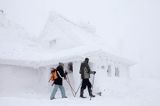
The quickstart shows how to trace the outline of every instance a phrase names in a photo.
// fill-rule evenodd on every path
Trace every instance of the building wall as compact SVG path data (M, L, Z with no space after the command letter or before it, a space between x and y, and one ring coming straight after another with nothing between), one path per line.
M49 97L51 93L53 88L51 85L51 83L48 83L48 82L50 75L51 66L40 67L37 69L26 67L15 66L9 65L0 65L0 96L7 96L16 95L37 93L38 94L44 94L48 97ZM113 84L112 81L112 80L116 80L114 78L117 80L123 78L128 78L129 76L129 69L127 65L123 64L118 64L118 65L111 61L105 60L95 60L90 59L90 63L91 69L92 70L97 72L95 76L94 83L94 91L101 91L104 85L104 83L107 83L108 86ZM73 61L73 72L69 73L68 76L71 84L74 89L77 90L81 82L80 74L79 73L80 65L82 61ZM63 81L66 91L67 95L72 95L71 89L67 81ZM119 75L117 78L115 75L115 67L118 67L119 69ZM109 75L107 71L108 70L108 66L111 66L111 74ZM93 76L92 75L90 79L90 80L92 84L93 78ZM67 65L67 63L64 64ZM57 65L53 66L56 67L56 66ZM59 90L58 93L60 93ZM65 69L66 71L66 66Z
M32 93L35 92L37 88L36 86L38 82L38 81L37 77L34 76L37 76L37 70L36 70L32 68L23 67L7 65L0 65L0 96L9 96L20 95L26 93L24 94L28 93Z
M127 67L130 67L126 64L119 62L118 61L103 57L103 58L96 56L98 57L94 56L96 57L90 57L90 63L91 69L98 72L98 71L102 72L106 72L104 74L105 77L110 78L116 78L114 77L121 78L128 78L129 76L129 68Z
M40 94L50 94L50 93L52 89L52 85L51 87L52 82L48 83L50 82L48 82L50 77L51 67L49 66L45 66L47 67L40 67L36 70L38 70L37 75L38 80L37 87L38 87L37 90L39 93Z
M125 78L129 78L130 77L129 72L129 66L128 66L124 64L120 64L119 67L120 73L120 77Z

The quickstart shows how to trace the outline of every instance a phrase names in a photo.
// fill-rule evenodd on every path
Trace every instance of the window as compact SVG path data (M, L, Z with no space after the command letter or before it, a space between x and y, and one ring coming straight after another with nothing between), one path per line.
M111 75L111 65L108 65L107 74L110 78Z
M3 14L4 12L4 11L0 9L0 14Z
M118 77L119 77L119 68L117 66L115 69L115 76Z
M68 64L68 70L69 72L73 72L73 63L71 62L69 63Z
M52 47L56 44L57 40L56 42L56 39L52 39L54 40L49 41L49 46Z
M105 66L101 66L101 69L105 69Z

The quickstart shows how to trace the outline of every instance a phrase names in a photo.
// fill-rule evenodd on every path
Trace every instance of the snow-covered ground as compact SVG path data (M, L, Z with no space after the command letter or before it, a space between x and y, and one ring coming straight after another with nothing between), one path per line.
M160 80L140 79L133 80L133 79L125 83L120 83L124 85L122 86L116 87L114 84L111 88L107 88L107 84L103 84L106 85L104 88L106 90L102 91L102 96L95 95L97 96L91 100L90 101L89 97L85 99L79 98L79 94L77 94L77 97L69 96L65 99L62 99L57 93L57 99L51 101L50 99L49 101L49 95L40 95L42 96L33 93L31 94L27 94L22 96L16 97L0 97L0 106L44 106L51 106L55 105L60 106L85 106L95 106L99 105L112 106L159 106L160 104L159 98L160 96L160 87L159 82ZM86 92L86 96L88 96L87 94Z

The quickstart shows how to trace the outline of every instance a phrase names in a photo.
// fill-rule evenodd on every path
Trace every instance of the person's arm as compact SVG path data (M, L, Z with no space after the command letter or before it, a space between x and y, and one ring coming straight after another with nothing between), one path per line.
M96 74L96 71L90 71L90 74Z
M66 74L62 68L62 74L61 74L64 79L66 79L67 72Z
M95 74L96 72L97 71L93 71L91 70L89 65L87 64L86 66L89 71L90 74Z
M61 79L62 78L66 79L66 76L62 67L57 68L58 71L57 72Z

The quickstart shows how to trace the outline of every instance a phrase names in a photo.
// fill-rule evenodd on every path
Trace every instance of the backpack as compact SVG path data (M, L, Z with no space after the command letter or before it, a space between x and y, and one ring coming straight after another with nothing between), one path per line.
M56 69L52 69L51 72L50 80L53 81L57 79L58 78L57 71Z

